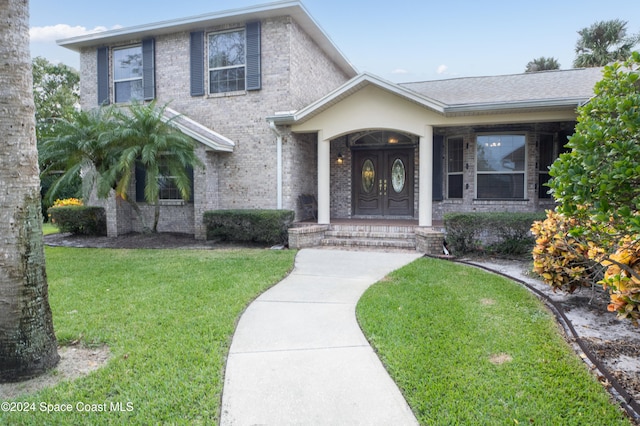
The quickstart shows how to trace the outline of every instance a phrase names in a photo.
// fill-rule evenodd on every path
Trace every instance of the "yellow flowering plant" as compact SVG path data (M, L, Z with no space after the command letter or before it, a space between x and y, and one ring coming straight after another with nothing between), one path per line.
M68 198L64 199L56 199L52 207L74 206L83 206L83 202L81 199L75 198Z

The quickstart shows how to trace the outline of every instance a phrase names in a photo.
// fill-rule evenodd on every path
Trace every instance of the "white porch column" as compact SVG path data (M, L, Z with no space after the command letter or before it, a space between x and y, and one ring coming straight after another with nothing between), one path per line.
M432 214L433 172L433 127L427 124L424 135L420 137L419 148L419 226L424 227L432 227Z
M318 131L318 151L317 155L318 173L318 224L330 224L330 140L323 140L323 131Z

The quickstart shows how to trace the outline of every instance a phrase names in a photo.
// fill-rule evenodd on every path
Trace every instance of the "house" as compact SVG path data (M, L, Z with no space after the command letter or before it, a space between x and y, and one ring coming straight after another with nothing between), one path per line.
M246 208L291 209L299 220L310 219L298 201L302 194L312 194L317 201L317 214L312 219L316 226L295 228L290 235L296 247L317 243L332 223L347 219L375 219L379 222L404 220L417 226L416 233L436 250L442 236L434 226L447 212L494 211L538 211L554 206L543 185L548 179L547 167L556 158L575 125L576 107L589 100L595 83L601 78L601 69L584 69L396 84L367 73L359 73L298 1L286 1L91 34L63 40L58 44L81 53L81 105L89 109L105 103L128 103L134 98L169 103L168 114L180 115L175 124L199 142L197 151L205 167L194 171L194 197L188 203L169 190L163 195L160 231L188 232L205 239L202 215L207 210ZM104 203L108 214L108 234L113 236L141 229L126 203L111 199Z

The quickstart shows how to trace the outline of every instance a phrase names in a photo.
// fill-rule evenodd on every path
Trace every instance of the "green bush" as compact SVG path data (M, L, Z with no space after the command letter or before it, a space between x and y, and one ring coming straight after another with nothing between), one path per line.
M505 255L520 255L530 252L535 242L530 230L534 221L545 219L544 213L519 213L491 212L489 213L457 213L445 214L444 221L449 248L455 254L461 254L481 251Z
M272 244L286 244L288 240L288 229L294 219L295 212L288 210L222 210L208 211L204 213L203 221L206 227L208 240L214 239L225 241L246 242Z
M50 208L48 211L51 222L62 232L69 232L74 234L91 235L106 235L106 216L104 208L91 206L60 206Z

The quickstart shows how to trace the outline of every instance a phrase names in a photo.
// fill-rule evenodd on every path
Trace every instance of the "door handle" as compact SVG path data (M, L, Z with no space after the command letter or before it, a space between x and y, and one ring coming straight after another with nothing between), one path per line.
M382 186L383 184L382 179L379 179L379 195L382 195Z
M384 195L387 195L387 179L384 179Z

